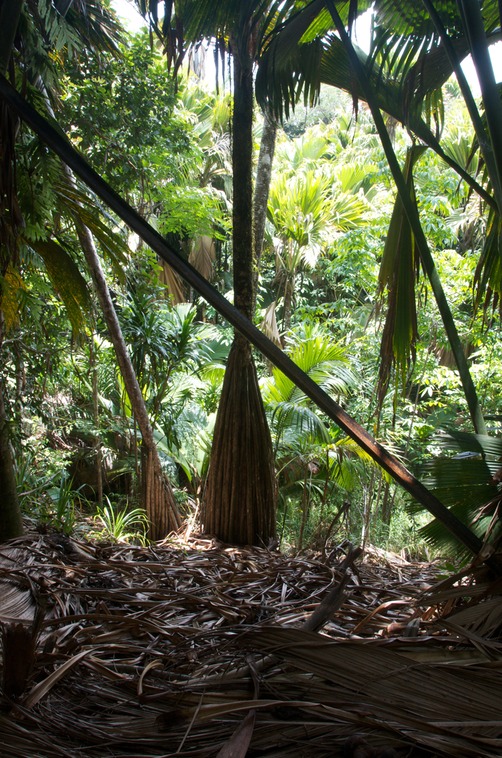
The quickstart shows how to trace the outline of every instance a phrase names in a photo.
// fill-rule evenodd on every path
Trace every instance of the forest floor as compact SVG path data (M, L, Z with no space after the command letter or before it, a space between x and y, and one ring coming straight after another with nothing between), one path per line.
M500 678L502 611L500 579L495 581L481 565L454 576L440 578L438 565L412 562L370 547L357 560L347 559L341 547L325 555L288 555L259 548L237 548L202 539L174 539L144 547L93 542L33 532L0 547L0 620L3 648L0 724L0 755L4 758L197 756L227 758L266 756L385 758L396 756L502 756L501 682Z

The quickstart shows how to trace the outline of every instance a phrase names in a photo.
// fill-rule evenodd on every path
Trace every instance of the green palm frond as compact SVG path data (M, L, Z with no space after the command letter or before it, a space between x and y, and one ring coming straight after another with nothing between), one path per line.
M416 32L407 37L415 14L401 14L399 4L391 1L386 9L385 3L376 3L377 8L383 7L380 23L381 30L377 23L373 44L377 47L368 55L354 44L354 49L365 70L379 107L394 118L405 125L454 169L475 191L486 199L490 198L472 175L444 151L437 135L442 123L443 109L440 88L451 75L454 67L431 24L420 9L417 17L424 19L428 43ZM330 32L305 43L303 35L308 24L309 5L305 12L307 17L303 24L296 18L279 29L260 59L256 82L256 94L261 105L270 107L281 118L287 118L295 104L303 97L307 104L314 104L322 83L349 92L355 101L366 99L360 83L349 60L346 48L338 36ZM464 38L453 39L452 43L460 61L468 54L469 50ZM393 11L397 17L392 21ZM385 49L385 57L380 54Z
M491 210L489 215L486 234L482 252L475 272L476 299L477 304L487 308L491 301L495 306L502 301L502 219L500 215ZM480 303L483 296L484 302Z
M292 141L287 141L279 143L276 148L274 159L274 165L278 166L281 174L286 173L290 176L295 176L298 171L314 167L326 154L330 145L326 136L319 133L319 130L309 130Z
M318 327L307 324L288 346L287 351L292 360L329 394L336 395L347 394L356 384L356 378L348 363L346 347L333 341L328 334ZM263 384L264 403L295 402L299 404L305 403L307 399L303 392L287 377L278 369L274 367L271 379Z
M106 4L98 0L75 0L67 4L68 10L64 17L67 24L77 36L79 41L79 49L83 46L88 49L111 52L115 55L119 55L119 49L118 45L123 33L122 28L115 15Z
M490 523L496 504L500 502L502 495L499 481L502 462L502 439L488 436L450 430L433 438L432 444L440 450L441 454L426 462L420 472L422 481L456 516L473 530L479 537L483 538ZM434 546L456 551L462 550L459 544L436 518L420 530L425 539ZM416 503L409 502L408 507L412 513L420 510ZM491 507L485 509L484 506L491 503ZM469 556L466 551L461 557Z
M365 225L367 212L369 208L369 204L365 197L359 194L355 194L353 190L347 191L338 191L338 186L334 183L330 208L329 206L331 224L339 231L343 232L358 228Z
M30 242L30 246L38 253L43 260L50 279L56 291L66 307L68 317L75 332L79 332L84 325L86 317L91 311L92 303L88 287L76 264L73 259L60 243L54 240L39 240Z
M345 193L351 192L356 194L360 189L364 189L370 182L368 181L371 176L377 173L377 165L369 163L358 163L343 164L336 167L335 172L336 178L342 192Z
M378 388L379 399L382 403L389 386L392 368L396 370L396 386L404 387L410 366L415 357L415 345L418 337L416 295L415 289L419 268L419 259L410 223L399 196L396 199L387 236L379 274L379 289L381 294L387 292L387 313L382 336ZM412 168L425 149L416 146L409 149L404 170L404 176L410 191L410 197L416 203L413 187Z
M274 368L271 377L262 384L262 392L264 403L271 416L273 434L277 444L287 448L291 446L297 449L299 444L326 444L331 441L329 430L323 420L311 406L310 402L302 391L278 369ZM328 393L335 396L347 394L357 381L348 363L345 347L332 341L330 335L317 326L306 325L293 339L287 348L291 359Z
M328 430L315 411L308 407L300 404L294 398L293 402L279 401L273 409L271 420L273 430L277 439L280 439L283 446L288 444L292 437L295 441L300 438L305 442L329 443L330 439Z
M281 264L289 273L294 273L302 261L308 265L314 265L321 251L320 244L322 235L330 221L331 211L329 199L330 181L325 175L311 171L297 173L293 178L281 173L271 184L268 205L268 214L274 229L274 233L283 243L279 252Z
M120 281L124 281L124 268L127 258L126 253L127 247L120 233L113 231L111 227L116 227L116 222L95 198L91 198L88 194L77 185L72 186L62 177L55 187L61 212L73 218L78 218L81 223L87 227L99 244L101 250L111 265L115 275ZM101 218L103 214L105 221Z

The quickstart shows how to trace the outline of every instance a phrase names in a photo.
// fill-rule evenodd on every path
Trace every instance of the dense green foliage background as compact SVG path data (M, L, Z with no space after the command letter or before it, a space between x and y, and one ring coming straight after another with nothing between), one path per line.
M279 129L268 208L265 243L260 268L255 320L307 373L420 475L434 456L451 456L436 435L443 430L472 431L464 396L427 278L419 276L416 353L406 370L395 369L383 401L378 392L382 333L388 290L380 269L396 193L373 121L364 105L356 109L350 96L326 87L315 108L298 107ZM18 191L25 221L17 266L6 270L3 280L4 339L1 348L2 373L12 426L19 494L25 516L67 532L82 526L117 537L142 534L138 432L68 212L74 198L62 194L57 161L23 125L18 143ZM230 99L224 85L217 94L213 85L186 69L175 84L161 51L142 32L121 42L120 55L90 50L76 58L61 58L57 66L59 123L96 169L228 297L232 299L230 241L231 214L230 159ZM195 521L207 471L208 455L231 333L215 312L186 287L91 196L83 207L93 223L100 253L126 342L148 409L161 458L185 519ZM346 538L422 554L427 545L418 530L428 518L408 508L405 495L284 376L261 360L260 383L272 435L279 490L279 537L282 546L325 548ZM499 434L501 385L500 326L498 310L477 308L473 283L488 224L487 210L457 174L430 150L424 149L413 170L421 221L469 361L485 417L494 436ZM456 84L448 83L444 95L443 148L475 174L472 128ZM402 166L413 140L390 116L386 124ZM257 154L263 119L257 110L254 128Z

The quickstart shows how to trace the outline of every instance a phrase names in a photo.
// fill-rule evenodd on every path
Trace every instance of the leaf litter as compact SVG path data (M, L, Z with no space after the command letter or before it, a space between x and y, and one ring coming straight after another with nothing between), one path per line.
M502 580L494 578L481 563L445 579L434 564L414 563L372 547L362 552L343 545L326 555L303 554L290 557L275 550L233 547L202 538L168 540L145 547L86 542L56 534L31 533L0 547L0 625L2 637L2 683L0 721L0 755L6 758L78 758L187 756L233 758L260 756L386 758L405 756L498 756L502 755L501 680Z

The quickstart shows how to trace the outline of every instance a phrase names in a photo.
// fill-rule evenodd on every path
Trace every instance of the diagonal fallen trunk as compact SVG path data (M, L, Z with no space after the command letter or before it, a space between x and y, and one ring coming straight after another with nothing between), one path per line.
M401 486L444 525L459 541L475 554L479 553L482 547L482 541L463 523L398 460L353 419L286 355L264 335L189 264L91 168L87 162L59 131L54 128L21 97L5 78L0 76L0 95L10 103L20 116L125 223L132 229L161 257L172 266L175 270L275 365L283 372L363 449Z

